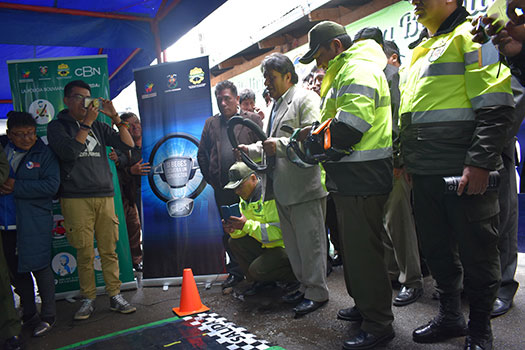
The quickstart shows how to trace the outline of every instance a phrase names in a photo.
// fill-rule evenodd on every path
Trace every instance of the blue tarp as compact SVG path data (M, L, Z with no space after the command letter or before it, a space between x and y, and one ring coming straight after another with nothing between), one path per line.
M101 0L80 1L60 0L24 0L18 1L8 0L0 3L0 100L12 100L6 61L23 59L95 55L100 53L108 55L108 68L110 76L137 48L141 49L110 81L111 98L115 97L133 81L132 69L149 65L156 58L155 45L155 37L149 20L155 18L160 9L174 7L158 22L161 51L168 47L222 4L225 0ZM74 10L94 12L104 14L140 17L146 20L102 18L79 14L47 13L48 9L58 12L65 10ZM0 118L5 118L6 113L14 108L10 103L0 103ZM45 7L40 10L33 8L23 8L24 5ZM6 8L10 3L20 9Z

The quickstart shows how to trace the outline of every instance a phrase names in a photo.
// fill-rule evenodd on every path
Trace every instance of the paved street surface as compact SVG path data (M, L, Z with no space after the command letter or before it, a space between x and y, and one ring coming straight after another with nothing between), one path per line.
M243 327L261 339L267 340L288 350L309 350L342 349L342 342L359 328L357 324L336 319L336 314L339 309L353 305L353 301L348 297L344 283L342 268L338 266L328 279L330 291L330 302L319 310L300 319L293 319L293 313L290 306L279 301L280 290L276 288L266 290L260 295L243 299L235 290L231 294L223 295L219 285L215 285L206 290L203 285L198 285L201 298L204 304L214 312ZM73 321L73 315L79 306L79 302L73 303L63 300L57 302L58 317L56 326L51 333L41 338L31 338L30 331L24 331L23 336L25 349L36 350L54 349L84 340L136 326L168 318L174 316L170 308L179 305L180 287L171 287L165 291L160 287L145 287L123 293L125 297L137 307L137 312L129 315L117 314L109 310L109 299L104 295L97 297L95 314L89 319L84 321ZM444 350L463 349L464 338L458 338L444 343L427 345L417 344L411 340L411 334L414 328L429 321L437 311L437 301L432 299L433 283L428 276L425 280L425 292L423 297L416 303L400 308L394 307L396 337L384 349L409 350L413 349ZM514 307L504 316L493 319L494 350L525 350L525 254L520 254L517 279L522 286L515 299ZM249 285L243 283L235 289L241 291Z

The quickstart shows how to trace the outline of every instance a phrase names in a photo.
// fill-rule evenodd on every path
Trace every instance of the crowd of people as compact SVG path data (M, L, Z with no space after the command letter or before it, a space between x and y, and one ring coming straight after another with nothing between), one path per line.
M110 300L110 310L126 314L134 312L136 308L128 303L120 293L119 265L116 250L119 223L115 213L113 181L106 152L106 145L124 152L134 151L136 134L130 123L121 118L109 100L100 99L101 107L97 106L92 102L86 107L85 100L91 96L91 87L80 79L67 84L64 89L64 103L68 108L60 112L55 120L48 124L47 147L36 134L36 123L31 114L24 112L9 112L7 124L7 136L0 139L3 147L0 156L2 160L2 178L0 192L2 249L0 255L2 322L2 335L6 334L5 349L20 349L20 326L33 328L33 336L42 336L52 329L56 321L55 290L54 276L51 267L53 216L52 201L58 195L62 211L67 240L76 249L78 276L82 298L80 307L74 316L74 320L85 320L94 313L96 293L94 262L95 255L94 242L96 238L106 290ZM14 307L11 284L20 297L22 316L21 321ZM36 308L32 274L34 275L42 302L40 313ZM119 131L97 119L99 111L108 116ZM135 204L131 201L130 206L136 210ZM145 165L140 162L139 170Z
M360 332L343 342L343 349L371 349L394 338L392 305L402 307L417 301L423 293L423 275L430 274L435 282L434 298L439 299L438 315L412 332L416 343L434 343L465 335L465 350L492 350L491 317L501 316L510 309L519 284L514 278L517 265L517 192L515 174L515 135L525 115L523 99L525 16L516 14L516 8L525 9L525 0L508 1L509 23L502 25L487 17L477 18L472 27L462 0L411 0L417 21L425 27L417 41L411 44L411 58L402 64L399 48L377 28L362 28L352 40L342 25L328 20L317 24L308 32L309 50L299 61L303 64L317 63L301 84L292 61L282 53L269 54L260 65L265 87L263 108L256 108L255 93L247 88L239 93L231 81L222 81L214 87L219 113L206 119L196 157L203 177L213 189L223 228L223 246L229 257L224 292L246 279L251 284L242 293L251 297L270 285L283 289L282 301L292 305L295 318L317 311L329 301L327 278L333 265L342 264L347 292L355 304L337 311L338 319L360 322ZM28 112L9 112L6 136L0 137L0 230L0 324L6 349L20 349L20 327L31 327L34 336L42 336L53 328L56 318L51 260L52 200L59 194L67 240L77 251L79 283L83 298L74 320L85 320L93 314L95 305L94 238L99 252L111 311L127 314L137 310L121 296L117 253L118 223L113 202L114 190L108 160L114 161L118 170L134 269L140 271L143 263L140 236L140 178L152 169L141 157L142 136L139 118L132 113L118 114L110 100L100 99L101 107L83 102L92 95L89 85L79 80L68 83L63 91L66 108L47 126L48 147L36 134L36 123ZM263 141L247 125L237 125L233 131L240 145L233 150L227 131L231 117L250 119L267 135ZM258 173L241 161L241 153L257 162L275 158L274 168L268 173ZM298 140L307 154L322 155L323 163L298 161L290 144ZM14 307L11 284L21 299L22 320ZM468 323L461 310L461 293L467 295L469 306ZM456 176L455 191L445 191L445 177ZM41 311L36 311L33 276L42 300ZM99 111L111 118L113 127L97 120ZM488 189L490 176L500 178L497 190ZM225 215L221 207L239 207L239 211ZM330 255L329 239L336 252ZM393 288L400 290L392 299ZM106 146L113 148L107 157Z
M309 50L299 61L305 64L316 61L316 65L299 87L293 63L284 55L277 53L266 56L261 65L265 85L274 101L272 111L264 117L267 140L240 144L234 152L237 159L219 160L223 178L213 186L216 191L232 190L241 197L240 216L222 217L223 227L235 259L242 259L242 277L230 275L222 287L229 288L245 278L252 282L245 295L254 295L271 282L285 289L282 301L294 304L295 318L313 312L327 303L330 294L326 288L327 252L326 226L342 261L347 290L355 305L338 311L337 318L361 323L359 333L343 343L344 349L368 349L387 342L394 337L392 306L405 306L418 300L423 293L423 275L431 274L435 282L434 297L440 301L437 316L413 331L413 341L420 343L433 343L456 337L466 336L464 349L492 349L491 317L503 315L510 309L518 284L514 279L517 255L517 190L515 180L515 135L525 115L522 104L523 87L512 80L516 78L523 83L522 70L523 17L509 15L512 21L500 32L492 19L481 18L493 43L480 42L479 26L474 31L461 0L412 0L417 20L425 27L418 40L411 45L412 59L403 66L399 49L393 41L385 41L379 28L363 28L352 40L341 25L328 21L320 23L309 31ZM326 157L321 167L312 164L299 167L289 154L291 138L299 128L298 140L304 140L309 133L324 132ZM271 274L260 265L275 247L268 244L281 238L296 280L291 282L281 263ZM276 157L274 172L257 174L239 161L241 151L255 161L270 157ZM445 177L457 176L457 189L450 194L445 191ZM333 201L337 225L328 225L327 200ZM461 293L468 297L470 310L467 324L461 310ZM212 118L224 122L243 113L238 106L236 113L220 113ZM487 190L489 176L499 176L499 191ZM314 131L310 126L313 121L327 122ZM251 203L258 203L260 215L254 217ZM509 11L524 4L511 0ZM273 200L276 206L280 225L275 222ZM399 293L392 299L392 289L399 285ZM238 99L234 85L230 92ZM506 57L498 60L498 51ZM220 144L229 142L225 136Z

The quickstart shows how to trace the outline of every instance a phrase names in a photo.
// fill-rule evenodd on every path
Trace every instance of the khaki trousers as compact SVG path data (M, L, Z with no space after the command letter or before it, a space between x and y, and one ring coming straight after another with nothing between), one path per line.
M324 224L326 212L326 197L288 206L281 205L277 200L277 205L285 248L287 254L294 273L297 279L301 284L300 290L305 293L305 298L319 302L325 301L329 299L329 291L326 283L327 247L327 238Z
M72 246L77 249L77 261L80 289L85 298L95 299L96 295L96 290L94 266L94 238L96 239L98 251L101 259L103 275L106 287L106 291L110 297L117 295L120 291L119 268L118 257L115 250L118 239L118 220L115 214L114 201L113 197L92 197L88 198L61 198L60 202L63 215L67 239Z
M415 227L415 222L410 201L411 189L403 175L398 178L394 178L393 189L388 198L385 208L383 238L383 242L385 250L385 260L391 280L398 280L400 283L408 288L423 288L423 279L421 271L418 239Z

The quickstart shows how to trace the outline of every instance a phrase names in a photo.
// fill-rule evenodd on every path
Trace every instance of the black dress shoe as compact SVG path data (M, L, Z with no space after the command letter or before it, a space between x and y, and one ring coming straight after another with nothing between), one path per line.
M241 282L244 278L231 274L229 274L227 278L222 284L221 286L223 290L224 289L229 288L234 286Z
M465 342L464 350L492 350L493 340L492 334L490 334L490 336L486 339L477 339L470 336L467 336Z
M302 292L299 290L296 291L288 294L287 294L281 297L282 301L289 304L295 304L303 300L304 296L304 292Z
M434 343L443 341L451 338L465 336L467 333L467 329L466 325L464 321L459 321L453 324L439 324L432 320L427 324L423 326L419 327L414 330L412 335L415 342L420 343Z
M7 339L4 344L4 350L20 350L21 348L21 344L20 337L18 336L14 336L12 337Z
M328 300L323 301L319 302L304 298L293 310L296 318L299 316L305 315L316 310L320 307L327 303Z
M395 306L403 306L408 305L414 302L420 298L423 294L423 289L421 288L408 288L405 286L403 286L398 294L395 298L393 302L394 307Z
M51 318L46 321L43 320L34 328L33 333L33 337L40 337L48 333L54 326L56 321L55 318Z
M512 306L512 300L510 301L506 301L502 299L498 298L496 298L495 302L494 300L493 308L491 313L491 317L497 317L503 315L509 311Z
M340 319L348 321L359 322L363 319L361 314L357 307L358 306L352 306L354 307L339 310L336 316Z
M357 335L348 340L343 343L343 349L370 349L380 344L386 343L395 337L395 333L393 332L380 336L376 336L361 330Z

